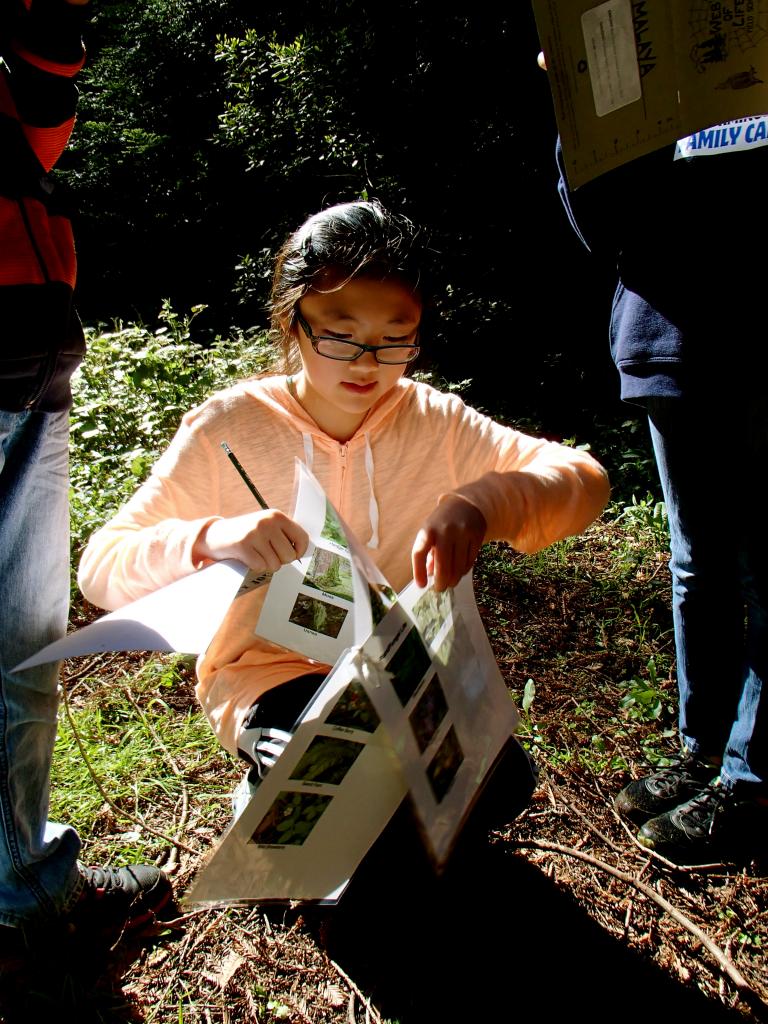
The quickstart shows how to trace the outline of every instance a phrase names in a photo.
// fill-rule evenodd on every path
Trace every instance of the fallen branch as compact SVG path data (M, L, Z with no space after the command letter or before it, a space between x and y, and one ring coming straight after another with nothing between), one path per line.
M379 1013L372 1005L369 998L365 996L354 982L334 960L329 959L329 963L348 986L352 994L356 995L366 1010L366 1019L372 1019L375 1024L382 1024L382 1019Z
M759 1015L760 1019L768 1019L768 1005L751 986L727 955L700 927L651 887L637 878L585 852L558 844L540 840L514 840L511 845L520 849L536 849L578 859L611 875L636 889L655 903L679 924L701 942L722 970L730 979L739 994Z
M692 865L679 865L660 854L656 851L645 846L639 842L636 831L634 833L627 823L613 808L609 808L631 843L641 854L647 858L646 865L651 862L660 864L678 874L706 874L710 875L718 869L723 869L723 862L714 862Z
M587 827L612 849L616 853L622 852L619 846L605 833L594 825L590 818L573 803L566 799L558 786L556 791L559 802L572 811L583 820Z

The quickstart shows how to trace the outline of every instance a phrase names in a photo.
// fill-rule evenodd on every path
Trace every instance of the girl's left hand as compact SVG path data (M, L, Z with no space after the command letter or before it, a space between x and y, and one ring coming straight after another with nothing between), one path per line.
M487 525L485 517L471 502L457 495L448 494L443 498L417 534L412 551L413 578L419 587L427 586L429 574L433 577L433 589L439 592L456 585L471 568L484 541Z

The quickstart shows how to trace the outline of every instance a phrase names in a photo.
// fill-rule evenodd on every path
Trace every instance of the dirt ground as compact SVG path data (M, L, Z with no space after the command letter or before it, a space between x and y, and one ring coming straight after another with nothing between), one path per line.
M496 829L469 826L442 877L433 874L404 808L371 851L337 907L291 906L190 910L148 945L119 947L83 972L57 947L60 982L43 985L33 969L25 980L36 992L31 1011L5 1019L34 1021L38 1012L72 1013L78 1021L151 1022L401 1022L587 1018L593 1021L693 1020L711 1023L768 1020L768 873L763 863L679 869L642 849L610 804L622 784L648 770L644 759L674 753L674 693L666 570L662 557L630 550L618 528L603 526L597 535L571 546L559 563L530 562L498 546L486 551L476 573L476 595L498 662L518 706L528 696L520 732L540 771L533 799L512 822L493 804ZM186 846L164 860L178 894L185 892L212 840L191 812L182 837ZM180 707L194 702L191 673L175 697ZM659 695L657 712L633 700L641 691ZM626 571L617 577L616 558L624 559ZM657 675L647 679L650 657Z

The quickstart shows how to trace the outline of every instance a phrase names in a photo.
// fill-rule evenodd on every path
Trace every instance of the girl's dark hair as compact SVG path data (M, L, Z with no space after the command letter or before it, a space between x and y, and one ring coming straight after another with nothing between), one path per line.
M313 215L284 242L276 256L269 307L273 336L281 348L285 371L292 372L298 368L298 356L292 341L296 304L311 289L333 291L356 277L396 278L412 288L425 304L427 243L424 230L417 227L405 216L390 213L376 200L344 203L332 206Z

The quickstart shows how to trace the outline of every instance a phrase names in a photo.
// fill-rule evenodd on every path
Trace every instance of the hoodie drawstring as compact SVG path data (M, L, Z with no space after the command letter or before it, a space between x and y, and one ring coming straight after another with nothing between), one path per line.
M302 436L304 451L304 460L307 467L311 472L313 468L314 450L311 434L303 431Z
M367 432L364 436L365 442L365 466L369 487L369 517L371 528L371 535L366 545L369 549L377 549L379 545L379 509L374 490L374 466L372 450ZM312 472L314 459L314 447L311 434L307 432L302 432L302 437L304 452L304 460L308 469Z
M370 445L368 432L364 435L365 441L365 464L369 487L369 516L372 532L366 546L371 549L376 549L379 545L379 508L375 495L373 479L374 477L374 467L372 450Z

